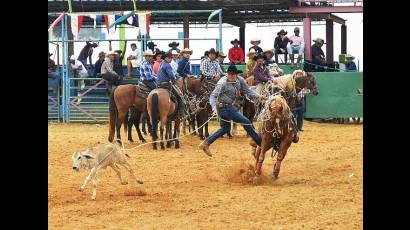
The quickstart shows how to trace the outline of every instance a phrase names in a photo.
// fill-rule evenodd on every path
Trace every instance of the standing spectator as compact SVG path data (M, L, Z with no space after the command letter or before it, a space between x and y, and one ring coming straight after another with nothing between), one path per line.
M178 63L178 67L177 72L179 76L185 77L188 75L192 75L191 65L189 59L190 59L190 55L192 55L192 50L191 50L188 48L184 48L180 53L182 56L179 61Z
M169 51L171 54L174 49L177 53L180 53L180 49L176 47L180 46L179 45L179 42L172 41L174 42L170 43L169 44L168 46L172 48L169 50Z
M259 95L260 94L264 87L264 84L270 80L271 80L271 76L269 70L265 64L264 63L264 57L262 54L258 54L255 59L256 59L256 65L253 71L254 79L254 85L256 85L256 91Z
M357 72L357 68L355 62L353 62L353 59L355 59L355 57L349 54L347 55L346 56L346 71L349 72Z
M70 58L70 62L72 70L73 70L74 78L86 78L88 77L88 73L86 68L84 66L80 61L75 59L74 55L73 54ZM81 94L81 89L82 91L85 87L84 79L80 79L77 84L79 89L77 91L78 96L82 95ZM77 102L77 104L80 104L81 100L81 98L79 98Z
M230 48L228 53L229 59L231 64L243 64L244 62L244 52L242 48L240 47L239 46L239 41L240 40L236 39L232 41L231 42L232 45L233 43L234 47Z
M103 51L102 50L99 54L99 59L96 61L94 71L93 77L97 77L97 76L101 75L101 67L105 59L106 53Z
M123 71L122 62L124 58L124 54L123 51L119 50L115 50L114 52L116 56L115 57L114 66L113 68L116 73L120 76L121 76L121 82L124 75Z
M223 63L226 57L226 55L222 52L218 52L217 57L217 58L219 62L220 67L223 73L224 73L226 72L224 68Z
M49 80L48 83L48 87L52 87L54 92L57 92L57 89L59 85L60 80L60 76L56 70L56 66L54 61L49 57L53 55L50 53L49 52L48 61L48 78L50 78L53 80Z
M103 63L101 69L102 78L106 80L108 83L108 88L110 93L111 93L114 87L118 85L121 80L121 76L116 72L114 70L114 65L116 58L117 54L115 52L111 51L110 50L107 54L107 58L108 57Z
M148 42L147 45L148 49L151 49L153 52L155 54L159 52L161 51L157 48L154 48L158 45L154 44L154 42Z
M290 36L289 38L289 42L287 45L287 51L291 60L292 67L294 64L294 54L298 52L297 66L299 65L304 54L304 41L302 37L300 36L299 35L300 31L299 27L295 27L294 30L295 35Z
M163 60L163 52L161 51L157 52L154 55L155 62L153 66L154 74L157 75L158 73L159 67Z
M251 77L253 78L253 69L255 66L255 61L254 59L256 52L254 49L252 49L248 52L247 56L249 57L248 62L246 65L246 70L245 79L247 79Z
M200 71L201 75L202 73L203 69L202 71L203 65L202 63L206 60L209 59L209 52L208 50L204 52L204 56L201 57L200 64Z
M289 40L286 35L288 33L282 29L276 34L278 35L275 39L274 43L275 53L275 62L278 63L278 55L280 54L284 54L284 62L286 65L287 61L287 47Z
M322 66L326 66L325 55L322 49L320 48L322 47L324 43L324 39L318 38L316 38L316 39L312 41L316 42L312 45L311 49L312 55L312 63L316 65Z
M251 50L253 48L256 52L258 54L262 54L263 52L262 48L259 47L260 42L261 44L261 39L257 37L253 38L252 38L250 42L253 46L248 49Z
M134 43L133 43L129 46L131 46L131 50L127 58L127 67L128 73L127 75L130 79L132 76L132 68L139 68L141 64L141 56L140 52L141 52L138 48L137 50L137 45Z
M179 55L177 51L176 50L172 50L171 52L172 56L172 59L170 64L172 68L174 76L178 77L177 76L177 72L178 66L177 60L178 62L178 55Z
M141 67L140 68L140 78L141 82L147 86L151 90L155 89L156 87L155 77L153 71L153 56L154 56L153 52L149 49L145 52L144 51L144 56L145 60L142 63Z
M87 40L86 44L81 51L78 57L78 59L85 67L87 64L87 57L89 60L89 62L92 67L92 60L93 48L94 48L98 47L98 43L92 43L88 41Z
M201 64L200 70L201 69L202 70L202 74L209 80L215 78L218 80L219 80L223 73L223 72L220 67L219 62L220 61L216 60L216 52L214 48L211 48L209 51L209 59L205 59Z
M297 95L295 107L295 109L293 112L293 113L295 117L296 123L298 130L299 131L303 131L303 124L305 108L305 97L309 92L309 90L307 89L302 89ZM301 70L295 70L292 75L294 77L293 78L306 75L305 74L305 72Z

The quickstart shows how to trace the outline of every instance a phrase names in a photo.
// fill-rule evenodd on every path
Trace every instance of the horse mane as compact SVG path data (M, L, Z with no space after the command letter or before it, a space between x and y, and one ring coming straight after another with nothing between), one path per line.
M270 103L270 107L271 109L276 108L278 108L270 111L273 113L281 113L282 116L281 117L289 118L290 116L291 111L289 106L288 105L286 101L283 97L277 97ZM275 117L274 114L272 114L274 118Z

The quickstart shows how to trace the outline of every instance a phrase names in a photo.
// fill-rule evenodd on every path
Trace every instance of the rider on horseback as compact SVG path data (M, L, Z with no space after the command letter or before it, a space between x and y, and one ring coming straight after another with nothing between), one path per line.
M221 68L220 67L219 62L216 58L216 53L215 49L211 48L209 51L209 59L205 59L202 63L201 62L200 69L202 73L206 78L208 80L215 78L218 80L220 79L223 74L223 72Z
M230 131L230 124L225 120L231 120L242 124L247 133L250 135L257 145L261 145L261 140L260 138L253 128L251 121L242 115L239 111L236 103L241 95L241 93L247 95L252 98L268 99L264 96L262 96L250 89L243 78L237 75L239 71L237 69L234 65L230 65L227 71L228 75L221 78L218 82L216 87L210 97L210 102L213 111L213 115L219 115L223 119L221 122L221 128L199 145L199 148L203 150L208 156L212 156L209 147L214 141L226 133Z
M157 76L158 88L164 88L170 90L173 95L175 95L177 101L178 107L179 116L182 117L185 115L185 104L180 93L180 91L175 84L176 79L173 73L170 63L172 60L172 53L169 52L165 54L165 60L161 63Z
M184 48L180 53L181 56L182 54L182 58L179 60L178 64L177 73L181 76L185 78L188 75L192 75L191 69L191 65L189 59L192 54L192 50L191 50L188 48Z
M156 88L156 84L153 71L153 58L154 54L153 54L152 50L146 50L148 51L144 52L144 57L145 59L141 65L140 70L140 81L151 90L155 89Z

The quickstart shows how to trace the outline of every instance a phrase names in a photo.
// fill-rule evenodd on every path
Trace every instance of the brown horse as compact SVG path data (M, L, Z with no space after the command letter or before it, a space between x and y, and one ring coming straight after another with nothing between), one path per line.
M258 132L262 139L260 147L257 147L255 142L250 143L253 148L253 154L256 160L255 167L255 171L256 177L253 179L257 180L261 174L262 170L262 165L265 158L265 153L272 148L278 153L276 162L273 169L272 180L277 180L280 170L281 164L292 142L297 131L296 123L291 118L291 111L285 99L281 96L274 96L274 97L265 102L264 108L258 117L258 121L261 122L258 128Z
M143 98L137 95L137 90L139 86L131 84L121 85L114 89L111 95L109 108L110 112L110 118L109 123L110 127L108 141L111 142L114 140L115 128L117 132L117 139L121 140L120 129L122 124L124 123L124 129L127 133L128 120L128 116L129 110L133 111L132 114L139 122L141 114L146 113L146 99ZM146 142L140 131L138 123L136 127L139 138L142 142ZM150 126L150 123L147 124Z
M200 139L203 140L209 136L208 127L208 123L204 124L208 119L209 113L212 109L209 103L209 98L216 85L217 79L207 80L202 76L198 78L192 77L188 77L184 79L184 85L183 90L189 105L191 117L190 125L194 131L195 129L195 120L197 123L197 127L202 127L198 129ZM205 130L205 136L204 133L204 128Z
M157 128L159 121L161 122L160 127L160 143L161 149L165 149L163 138L164 128L166 132L167 146L168 147L172 146L170 141L171 137L171 122L174 121L175 122L174 131L175 144L175 148L180 148L179 138L180 122L180 118L178 114L176 102L172 101L171 98L170 92L168 89L158 88L151 91L148 96L147 101L146 110L147 108L148 115L151 119L152 128L151 130L152 140L154 141L153 145L153 149L156 150L157 148L157 144L156 142L158 138L157 133ZM181 90L183 82L182 78L176 79L176 84Z
M317 87L315 78L313 74L308 72L306 75L294 77L295 84L294 89L291 90L285 89L281 89L274 87L266 87L268 92L266 96L272 95L279 90L281 91L282 96L284 96L288 104L292 111L294 111L296 100L296 95L303 89L309 89L314 96L318 95L319 91ZM255 102L245 98L243 106L243 113L245 117L252 121L256 114L258 109L256 106ZM276 78L272 81L276 81L279 79L286 78L286 76L281 76L283 77ZM269 84L272 86L274 84ZM291 91L294 90L296 92Z

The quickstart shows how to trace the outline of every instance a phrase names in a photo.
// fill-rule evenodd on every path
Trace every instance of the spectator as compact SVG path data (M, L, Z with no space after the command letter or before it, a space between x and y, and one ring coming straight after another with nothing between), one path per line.
M261 39L257 37L253 38L252 38L250 43L253 45L253 46L248 49L251 50L253 48L256 52L258 54L262 54L263 52L262 48L259 47L260 42L261 44Z
M122 66L122 62L124 58L124 56L123 51L119 50L115 50L114 53L116 54L114 63L114 67L113 68L116 73L120 76L121 76L121 80L124 75Z
M131 50L127 58L127 67L128 73L127 75L130 79L132 76L132 68L139 68L141 64L141 56L140 52L141 52L137 47L135 43L133 43L129 46L131 46Z
M292 67L294 64L294 54L298 52L297 66L299 65L304 54L304 41L302 37L300 36L299 35L300 31L299 27L295 27L294 30L295 35L290 36L289 38L289 42L287 45L287 51L291 60Z
M171 52L172 56L172 59L170 64L172 68L174 76L178 77L177 76L177 72L178 66L177 60L178 62L178 55L179 55L177 51L176 50L172 50Z
M288 33L282 29L276 34L278 35L275 39L274 43L275 53L275 62L278 63L278 55L280 54L284 54L284 62L286 65L287 61L287 45L289 41L289 40L286 35Z
M159 67L162 62L164 58L163 57L164 53L161 51L159 51L154 54L154 56L155 62L153 66L154 74L157 75L158 73Z
M324 39L318 38L316 38L316 39L312 41L316 42L312 45L311 49L312 55L312 63L316 65L322 66L326 66L325 56L323 50L320 48L322 47L324 43Z
M180 53L180 49L176 47L180 46L179 45L179 42L172 41L174 42L170 43L169 44L168 46L172 48L169 50L169 51L171 54L174 49L177 53Z
M309 90L303 89L298 92L296 99L295 109L293 112L293 113L295 117L296 123L298 130L299 131L303 131L303 124L305 108L305 97L308 92L309 94ZM292 75L294 79L295 77L304 76L306 73L304 71L300 70L295 70Z
M256 85L256 91L259 95L260 94L264 87L264 84L270 80L271 80L271 76L269 70L265 64L264 63L264 57L262 54L258 54L255 58L256 62L256 65L254 69L253 68L254 81L254 85Z
M239 43L238 39L236 39L232 41L231 42L232 45L233 43L234 47L230 48L228 53L229 59L231 64L243 64L244 62L244 52L242 48L240 46L239 48Z
M86 44L81 51L78 57L78 59L84 66L84 68L87 64L87 57L89 60L89 62L92 67L92 60L93 48L94 48L98 47L98 43L92 43L89 41L87 41Z
M48 87L52 87L54 92L58 92L57 91L59 84L60 80L60 76L57 71L56 68L55 62L49 57L53 55L50 53L49 52L48 61L48 78L50 78L53 80L49 80L48 83Z
M203 64L202 64L205 60L209 59L209 52L208 50L204 52L204 56L201 57L200 64L200 72L202 75L202 70Z
M115 64L117 54L115 52L111 51L110 50L107 54L107 58L108 57L103 63L101 69L102 78L108 82L108 86L109 92L112 92L113 88L118 85L119 85L121 80L121 76L114 70L114 62Z
M102 50L99 54L99 58L96 62L95 64L94 73L93 77L97 77L97 76L101 75L101 67L105 59L106 53L103 51Z
M179 61L178 63L178 67L177 72L179 76L185 77L188 75L192 75L191 65L189 59L190 59L190 55L192 55L192 50L191 50L188 48L184 48L180 53L182 56Z
M145 60L142 63L140 69L140 78L141 82L147 86L151 90L155 89L156 87L155 77L153 71L153 64L154 60L153 59L154 55L152 51L148 49L145 53L144 51L144 56Z
M88 77L88 73L86 68L84 66L80 61L75 59L74 55L73 54L70 58L70 62L72 70L73 70L74 78L86 78ZM82 91L85 87L84 79L81 79L80 81L79 79L77 84L79 89L77 91L78 96L82 95L81 94L81 89ZM78 100L77 99L77 104L80 104L81 100L80 96Z
M254 59L256 52L254 49L252 49L248 52L247 56L250 58L248 58L248 62L246 66L246 71L245 78L248 85L251 86L253 85L254 76L253 75L253 69L255 65L255 61Z
M346 56L346 62L345 67L346 65L346 71L349 72L357 72L357 68L355 62L353 62L353 59L355 59L355 57L349 54L347 55Z
M265 64L267 66L271 64L273 64L276 62L273 60L274 52L272 49L265 49L265 52L264 50L263 54L265 57L264 65Z
M209 80L215 78L218 80L219 80L223 73L223 72L220 67L219 62L220 61L216 60L216 52L214 48L211 48L209 51L209 59L205 59L201 64L200 70L201 69L202 70L202 74Z
M219 62L220 67L223 73L224 73L226 72L224 68L223 63L226 57L226 55L222 52L218 52L217 57L217 58Z
M147 45L148 49L151 49L153 52L155 54L159 52L161 51L157 48L154 48L158 45L154 44L154 42L148 42Z

